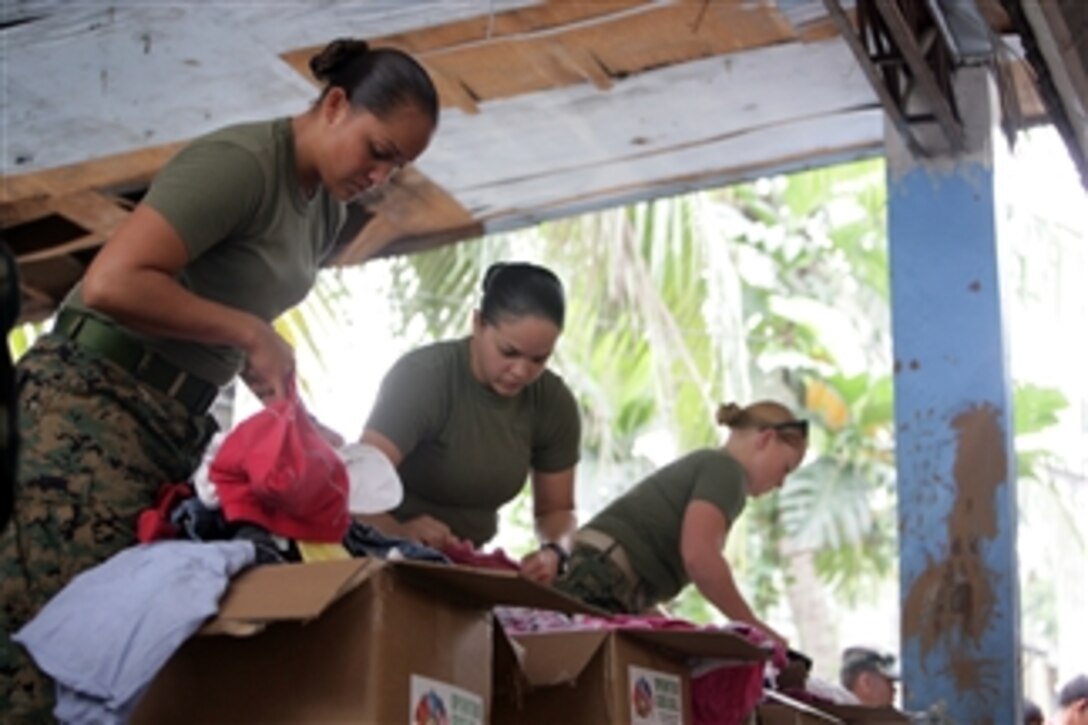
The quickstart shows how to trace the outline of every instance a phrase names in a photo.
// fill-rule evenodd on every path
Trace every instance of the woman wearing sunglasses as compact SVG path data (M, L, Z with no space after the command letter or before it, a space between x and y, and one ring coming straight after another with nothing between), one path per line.
M730 620L751 624L786 646L786 640L756 616L738 588L723 552L729 531L742 512L749 496L759 497L782 486L787 475L801 465L807 446L808 421L796 419L787 407L768 400L742 408L734 404L720 406L716 421L730 430L724 446L693 451L652 474L609 505L575 534L569 569L555 584L561 591L614 613L638 613L673 598L689 581Z

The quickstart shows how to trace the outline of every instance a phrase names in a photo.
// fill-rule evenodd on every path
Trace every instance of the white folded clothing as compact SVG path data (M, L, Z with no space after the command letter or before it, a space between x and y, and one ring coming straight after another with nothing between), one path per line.
M371 514L388 512L399 505L403 497L403 485L395 468L385 454L374 446L364 443L350 443L337 450L347 467L349 482L349 494L348 507L351 514Z
M203 505L210 509L220 509L220 504L218 495L215 485L209 478L209 470L219 448L226 436L226 432L217 432L212 438L205 452L201 463L191 479L197 495Z

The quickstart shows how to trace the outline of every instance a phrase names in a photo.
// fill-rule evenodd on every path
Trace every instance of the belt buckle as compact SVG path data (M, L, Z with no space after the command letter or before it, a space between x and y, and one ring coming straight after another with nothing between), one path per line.
M133 369L133 373L136 378L145 382L165 393L169 397L180 402L188 407L186 402L181 400L179 396L190 376L186 371L178 370L169 384L164 385L160 382L156 382L148 373L156 359L156 353L149 350L144 350L141 357Z

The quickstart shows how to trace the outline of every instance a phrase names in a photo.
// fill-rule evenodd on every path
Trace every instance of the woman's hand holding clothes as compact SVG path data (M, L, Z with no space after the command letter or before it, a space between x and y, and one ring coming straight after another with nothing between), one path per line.
M440 550L449 543L461 544L462 543L452 532L446 524L428 515L422 515L406 521L400 524L399 535L419 542L427 546Z
M562 573L566 554L561 555L559 551L569 551L570 539L578 526L574 510L574 468L569 468L558 472L533 471L531 480L533 493L535 528L538 539L544 543L538 551L528 555L521 560L521 575L530 580L549 585Z
M522 577L541 584L550 584L558 576L561 564L560 556L557 552L549 548L543 548L522 558L520 564L520 573Z
M251 391L266 405L274 400L286 397L288 382L294 373L295 362L293 349L275 330L272 326L254 317L253 324L243 346L246 357L245 367L242 372L242 378Z

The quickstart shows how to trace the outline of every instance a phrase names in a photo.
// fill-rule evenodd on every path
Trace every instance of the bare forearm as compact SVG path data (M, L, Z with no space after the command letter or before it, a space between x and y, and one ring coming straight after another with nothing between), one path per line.
M709 601L731 620L753 623L757 618L737 587L730 568L722 557L708 557L688 565L688 573L692 581L705 598Z
M91 308L104 313L133 329L148 334L248 349L255 334L255 329L265 323L254 315L202 298L187 290L166 274L156 270L145 269L128 272L123 280L103 279L88 276L83 289L84 302Z
M755 626L775 639L785 642L785 638L763 621L753 612L737 586L730 567L723 557L708 557L704 560L688 567L693 582L706 599L713 604L732 621L742 622Z
M569 550L573 534L577 527L577 519L573 510L559 510L536 516L535 523L536 535L541 542L554 542Z

